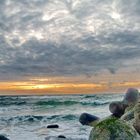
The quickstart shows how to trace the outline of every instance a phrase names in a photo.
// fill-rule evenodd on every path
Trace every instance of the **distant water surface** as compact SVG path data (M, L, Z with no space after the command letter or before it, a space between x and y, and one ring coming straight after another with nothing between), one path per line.
M83 140L87 140L91 129L91 127L86 126L82 126L78 121L80 114L84 112L90 113L98 116L102 118L108 116L110 113L108 109L109 103L112 101L118 100L116 101L122 100L122 94L107 94L102 95L79 95L57 96L0 96L0 133L5 135L12 140L44 140L48 136L53 136L64 135L69 138L75 138ZM50 124L57 124L61 127L58 129L47 129L46 125Z

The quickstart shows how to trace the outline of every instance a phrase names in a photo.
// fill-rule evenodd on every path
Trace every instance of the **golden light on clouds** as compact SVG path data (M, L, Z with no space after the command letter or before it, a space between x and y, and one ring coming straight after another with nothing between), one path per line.
M87 83L78 83L74 82L64 83L64 81L61 83L57 83L53 81L55 83L50 82L50 83L46 81L52 81L48 78L33 78L31 81L31 78L28 82L22 81L18 81L0 82L0 94L22 94L77 94L96 93L100 93L119 92L123 90L123 91L130 87L134 87L139 88L140 86L140 82L136 81L132 82L117 82L111 83L103 81L92 83L91 82Z
M127 88L133 87L139 89L140 87L139 75L138 73L134 73L132 77L130 74L131 73L123 72L115 74L114 75L106 72L102 72L101 74L97 75L92 75L91 77L87 76L75 76L67 77L63 76L59 77L46 77L28 77L23 80L15 81L1 81L0 84L0 94L33 94L60 94L78 94L107 93L121 93L127 90ZM127 76L130 75L129 77Z
M45 80L38 80L41 82L30 82L32 81L26 82L0 82L0 87L1 95L4 92L10 93L11 92L15 92L15 94L22 93L22 94L31 93L47 93L45 94L54 93L62 93L60 94L67 93L87 93L100 90L104 87L103 86L102 84L86 83L76 83L78 84L72 83L53 83L47 84L43 81Z

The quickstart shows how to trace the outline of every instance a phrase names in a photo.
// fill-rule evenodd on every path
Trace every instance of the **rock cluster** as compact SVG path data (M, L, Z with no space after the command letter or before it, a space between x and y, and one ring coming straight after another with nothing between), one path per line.
M92 130L90 134L89 140L138 140L138 135L136 131L129 125L123 121L119 119L118 119L115 117L110 117L106 119L101 121L97 124L95 126Z
M137 89L131 88L126 92L126 93L123 100L121 101L117 101L110 103L109 109L112 114L112 115L108 117L101 120L102 119L94 119L96 118L95 116L91 117L90 115L90 120L92 120L91 122L85 123L86 122L85 117L83 114L80 117L79 121L83 124L84 121L84 125L89 125L93 127L89 137L89 140L140 140L140 106L139 93ZM86 115L86 120L88 117L88 115Z

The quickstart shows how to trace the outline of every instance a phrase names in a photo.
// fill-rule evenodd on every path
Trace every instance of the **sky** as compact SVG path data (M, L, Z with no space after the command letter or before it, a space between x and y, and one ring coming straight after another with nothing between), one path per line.
M131 87L140 88L140 0L0 0L0 94L62 94L97 93L112 93L125 92L127 88Z

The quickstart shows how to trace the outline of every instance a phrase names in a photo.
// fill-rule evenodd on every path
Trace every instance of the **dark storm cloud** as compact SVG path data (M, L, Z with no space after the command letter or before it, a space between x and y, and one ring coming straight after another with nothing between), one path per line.
M113 74L120 68L126 67L126 63L128 68L139 64L139 54L140 50L139 46L140 42L140 31L139 33L140 26L139 22L140 4L138 0L130 1L120 0L116 1L110 0L105 0L101 1L97 0L89 0L85 1L77 0L74 1L70 0L56 0L52 1L48 0L30 0L32 1L24 0L5 0L0 2L0 73L1 79L14 76L14 77L31 76L45 76L49 75L53 76L72 75L93 74L102 70L107 69ZM127 63L131 59L131 64ZM127 8L128 5L129 11Z

